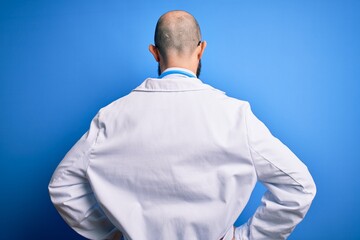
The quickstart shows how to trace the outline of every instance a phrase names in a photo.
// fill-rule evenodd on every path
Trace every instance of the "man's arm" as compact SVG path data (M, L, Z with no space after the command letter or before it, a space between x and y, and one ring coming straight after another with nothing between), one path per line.
M247 223L237 228L235 232L235 239L286 239L290 234L298 223L304 218L309 208L316 193L316 186L306 166L283 144L279 140L272 136L270 132L262 122L257 119L251 111L250 106L246 110L246 121L248 133L248 139L251 155L257 174L258 180L262 182L267 189L262 199L262 203Z
M97 139L100 130L99 125L98 114L93 120L89 129L67 154L55 171L49 185L49 191L51 199L56 208L65 221L77 232L87 238L92 239L119 239L122 235L107 218L99 206L86 176L86 171L89 159L88 158Z

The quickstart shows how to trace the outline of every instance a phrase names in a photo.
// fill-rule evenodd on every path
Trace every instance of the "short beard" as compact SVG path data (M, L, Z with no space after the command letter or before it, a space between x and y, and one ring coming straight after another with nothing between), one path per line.
M198 65L196 73L196 77L199 78L201 71L201 60L200 58ZM161 74L160 64L158 64L158 76L162 75Z
M197 78L199 78L201 71L201 60L200 58L198 65L196 73Z
M162 75L161 74L160 63L158 63L158 76Z

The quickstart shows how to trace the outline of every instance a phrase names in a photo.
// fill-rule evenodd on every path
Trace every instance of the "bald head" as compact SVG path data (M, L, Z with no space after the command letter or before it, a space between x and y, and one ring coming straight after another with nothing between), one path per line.
M159 50L160 53L165 60L171 55L180 56L178 57L185 56L192 54L198 45L201 40L201 34L199 25L195 18L190 14L184 11L172 11L166 13L160 17L157 23L155 33L155 45Z

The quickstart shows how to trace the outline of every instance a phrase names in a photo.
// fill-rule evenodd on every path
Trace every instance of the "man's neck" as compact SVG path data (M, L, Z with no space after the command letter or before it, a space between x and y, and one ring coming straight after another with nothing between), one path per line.
M169 62L162 67L161 68L161 72L165 71L166 69L173 68L180 68L185 69L192 72L192 73L196 73L197 71L197 65L195 64L191 64L191 62L186 62L185 60L181 60L183 61Z

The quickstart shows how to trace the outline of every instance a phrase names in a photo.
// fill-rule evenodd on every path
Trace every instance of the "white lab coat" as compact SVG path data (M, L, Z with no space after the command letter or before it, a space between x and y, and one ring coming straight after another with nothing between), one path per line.
M195 78L190 78L180 74L171 74L161 79L148 79L130 93L101 109L91 123L89 131L78 141L61 162L53 175L49 187L51 200L63 218L75 231L89 239L119 239L122 233L127 240L217 240L223 237L229 240L235 235L235 239L285 239L305 216L315 195L316 188L308 169L289 149L270 133L263 123L254 116L247 102L232 98ZM261 181L268 190L262 198L262 203L248 222L233 231L233 224L246 205L257 180Z

